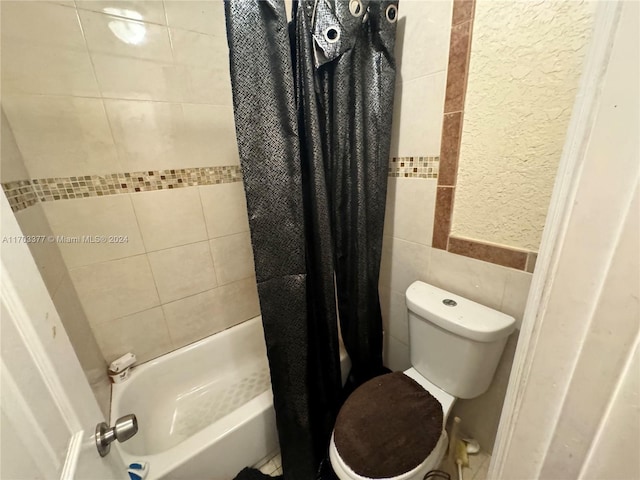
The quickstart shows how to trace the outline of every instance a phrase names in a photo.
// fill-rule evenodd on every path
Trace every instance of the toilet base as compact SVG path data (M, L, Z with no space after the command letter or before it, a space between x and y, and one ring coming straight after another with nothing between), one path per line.
M425 474L430 471L438 468L445 455L448 443L448 436L444 428L436 445L425 461L412 470L398 476L374 480L422 480ZM336 448L333 435L332 434L330 445L329 454L331 465L337 477L341 480L373 480L373 479L359 475L349 468L341 458Z

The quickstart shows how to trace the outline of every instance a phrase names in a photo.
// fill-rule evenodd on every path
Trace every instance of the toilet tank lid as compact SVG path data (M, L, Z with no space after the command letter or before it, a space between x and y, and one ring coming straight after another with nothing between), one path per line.
M494 341L505 337L512 333L515 328L515 319L508 315L441 289L420 281L416 281L406 290L406 300L409 310L446 330L466 338L482 342Z

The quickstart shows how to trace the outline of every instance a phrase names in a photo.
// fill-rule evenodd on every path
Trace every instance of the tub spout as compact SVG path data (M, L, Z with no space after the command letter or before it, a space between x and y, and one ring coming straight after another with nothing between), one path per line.
M117 419L114 426L110 427L104 422L99 423L96 427L96 432L95 437L97 449L101 457L106 456L110 450L110 445L115 439L122 443L134 436L138 430L138 425L136 416L133 414L129 414Z

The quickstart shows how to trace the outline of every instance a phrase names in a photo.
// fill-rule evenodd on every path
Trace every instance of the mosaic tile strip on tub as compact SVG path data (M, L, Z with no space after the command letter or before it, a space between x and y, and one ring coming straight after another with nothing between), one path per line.
M45 202L50 201L101 196L119 194L181 188L190 186L209 185L238 182L242 181L242 172L239 164L230 166L202 167L193 168L119 173L103 175L80 176L56 178L46 178L16 181L2 184L13 211L19 211L39 201Z
M394 157L390 160L389 169L389 177L395 177L418 178L429 178L438 179L439 163L440 158L436 156L437 157Z

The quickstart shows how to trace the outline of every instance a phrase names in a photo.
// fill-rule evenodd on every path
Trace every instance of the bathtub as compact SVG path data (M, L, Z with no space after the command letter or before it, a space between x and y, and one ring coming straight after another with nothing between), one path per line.
M138 417L139 433L118 447L127 464L142 460L149 464L148 480L202 480L231 480L243 467L255 465L278 450L278 444L269 374L261 318L257 317L134 368L128 380L112 386L111 424L120 416L133 413ZM348 356L341 347L341 365L344 379L350 367Z

